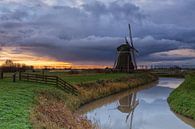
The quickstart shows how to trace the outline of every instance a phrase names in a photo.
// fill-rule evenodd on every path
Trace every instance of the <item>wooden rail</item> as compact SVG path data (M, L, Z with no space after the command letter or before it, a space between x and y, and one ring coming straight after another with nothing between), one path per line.
M64 90L68 93L75 94L73 95L78 95L79 93L77 88L69 83L65 81L57 76L52 76L44 75L34 74L24 73L20 73L19 76L19 80L33 82L47 84L54 85Z

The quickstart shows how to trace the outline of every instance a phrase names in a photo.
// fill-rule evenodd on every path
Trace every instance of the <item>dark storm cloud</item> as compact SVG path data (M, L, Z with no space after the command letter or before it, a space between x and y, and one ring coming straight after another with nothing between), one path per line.
M127 23L132 23L135 45L140 52L138 58L143 61L159 61L159 58L151 58L150 55L155 53L184 48L195 49L195 23L193 22L195 19L195 13L194 8L195 2L192 0L183 1L185 0L168 0L164 2L158 0L149 6L143 6L138 4L134 4L134 2L115 2L117 1L103 3L99 1L87 2L75 7L61 4L63 2L55 3L54 5L45 3L42 0L31 2L25 0L21 0L22 4L15 2L8 2L5 0L0 4L0 44L20 46L26 46L26 50L33 52L38 55L47 55L62 61L83 62L105 62L110 64L114 61L116 47L122 43L124 39L124 36L128 35ZM176 57L171 59L164 56L161 60L178 60ZM188 57L181 59L189 59ZM132 0L136 2L138 0Z
M195 6L195 1L193 0L168 0L164 1L156 0L151 0L147 5L149 6L143 7L145 11L146 11L148 15L147 16L148 21L146 21L144 26L142 28L143 31L141 32L144 36L146 32L147 34L159 39L161 38L174 40L186 42L190 42L194 43L195 41L194 39L195 33L194 34L195 28L195 10L194 12ZM159 6L154 6L154 5L158 5Z
M104 37L105 38L92 36L81 39L65 40L62 41L64 42L59 45L48 46L47 44L43 45L44 44L41 45L37 43L32 43L32 47L33 46L37 45L35 49L31 47L26 48L30 51L35 52L41 55L45 55L46 54L52 57L57 57L55 58L61 61L62 61L81 62L79 61L86 62L95 61L99 61L99 65L102 62L108 63L113 62L115 54L115 50L119 43L123 41L124 40L120 38L116 38Z
M168 0L164 2L157 0L156 1L154 4L159 2L163 4L158 4L158 6L154 7L153 5L154 10L152 10L152 8L149 10L150 14L149 13L150 17L154 23L167 24L172 25L170 24L175 25L179 27L190 27L194 29L195 25L194 27L195 23L193 22L195 19L195 15L194 11L195 5L195 1L193 0ZM151 0L153 1L155 0Z
M174 50L189 49L193 49L195 48L195 44L188 44L184 42L174 40L164 39L156 39L150 36L143 38L135 38L136 46L140 52L137 56L138 56L138 61L143 62L159 62L163 63L164 62L168 62L170 64L174 64L174 61L180 61L180 63L185 62L185 61L193 59L195 56L194 57L190 57L193 55L186 56L183 56L180 57L172 55L173 56L169 56L166 54L159 54L162 52L167 52L167 53ZM191 62L192 64L194 63L192 62ZM182 55L182 53L180 54Z

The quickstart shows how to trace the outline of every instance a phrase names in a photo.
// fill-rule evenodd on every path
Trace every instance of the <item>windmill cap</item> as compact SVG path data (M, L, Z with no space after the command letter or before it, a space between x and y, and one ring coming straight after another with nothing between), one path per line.
M120 45L117 49L117 51L130 51L128 50L132 49L132 47L126 44L124 44Z

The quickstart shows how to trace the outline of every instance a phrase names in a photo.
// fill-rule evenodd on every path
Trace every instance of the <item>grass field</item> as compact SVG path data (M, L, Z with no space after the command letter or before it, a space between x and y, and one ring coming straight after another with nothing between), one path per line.
M171 93L169 99L168 97L168 101L173 111L177 112L178 113L193 119L195 120L195 74L190 74L188 75L187 75L185 80L183 84L179 85L181 86L179 87Z
M104 80L115 79L127 76L129 74L125 73L86 73L84 72L80 74L69 74L66 72L59 72L45 71L46 76L47 75L49 75L53 76L51 75L57 76L61 78L70 83L75 84L84 83L93 82L99 80ZM39 71L36 73L41 74L41 72Z
M117 73L119 74L114 73L116 74L96 74L92 75L78 76L79 75L75 76L67 76L61 77L65 80L66 80L71 83L75 84L84 83L93 82L99 80L104 80L115 79L127 76L127 74L119 73L121 74Z
M42 128L53 128L57 129L66 128L68 124L72 127L80 129L81 128L73 126L77 125L84 129L92 128L88 122L84 119L71 113L71 110L74 110L82 104L93 100L99 98L112 94L121 90L151 82L151 81L156 80L150 74L142 73L127 74L119 73L113 74L93 74L75 75L77 76L69 75L61 75L63 78L73 84L90 84L90 87L85 87L81 88L82 93L78 97L68 94L61 90L49 85L38 84L34 83L22 82L17 81L15 84L10 79L0 80L0 129L19 129ZM107 84L106 85L107 80L112 80ZM64 123L65 120L68 123ZM80 119L78 122L78 118Z
M35 96L35 90L47 87L46 85L33 84L21 82L14 83L9 81L10 80L3 80L5 81L0 80L0 129L16 129L14 128L20 129L24 129L31 128L31 124L29 122L29 117L30 111L33 105Z
M31 116L35 115L34 108L39 104L43 102L39 101L39 97L43 94L49 96L49 100L51 96L51 102L52 100L54 103L56 98L57 99L63 100L63 105L59 106L61 107L64 105L72 109L72 110L76 108L76 103L78 106L78 99L74 96L70 94L68 94L61 90L53 86L49 85L40 84L25 82L19 82L13 83L10 79L6 79L4 80L0 80L0 129L30 129L34 127L32 125L34 118ZM72 115L68 109L67 112L69 114L69 118ZM49 126L53 127L52 126L57 129L55 126L51 125Z

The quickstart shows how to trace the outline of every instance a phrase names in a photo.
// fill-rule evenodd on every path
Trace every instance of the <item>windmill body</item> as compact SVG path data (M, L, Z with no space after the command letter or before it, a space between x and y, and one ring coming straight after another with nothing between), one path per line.
M133 63L132 56L132 51L133 51L132 47L131 47L127 44L123 44L117 48L117 59L115 65L115 69L122 72L129 72L130 70L134 70L135 67Z
M129 72L133 70L136 70L137 69L137 65L135 57L135 52L139 52L134 48L133 41L131 31L131 27L129 23L129 29L130 39L130 43L129 43L126 37L125 40L127 42L121 45L117 48L117 57L114 65L114 69L121 72Z

